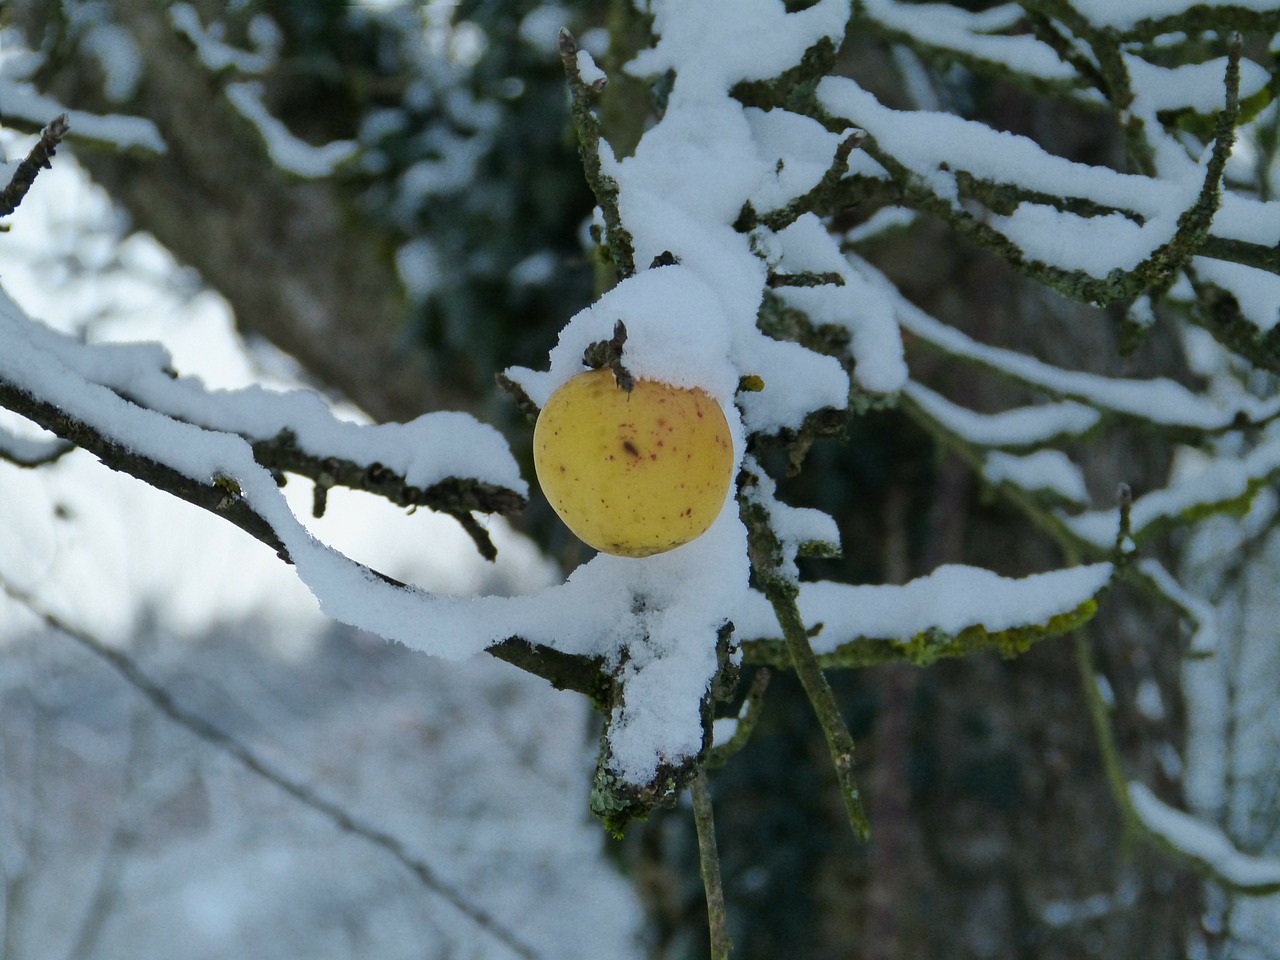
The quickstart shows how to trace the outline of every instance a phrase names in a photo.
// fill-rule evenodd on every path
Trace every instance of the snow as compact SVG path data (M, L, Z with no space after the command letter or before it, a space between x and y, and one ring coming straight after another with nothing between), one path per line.
M608 80L603 70L598 67L588 50L582 49L576 55L576 61L580 79L585 85L592 86Z
M229 68L241 73L256 74L270 69L276 62L282 38L274 22L264 15L255 16L249 31L258 48L252 52L231 46L221 40L221 24L215 22L208 28L203 27L196 9L190 3L180 2L169 5L170 23L193 44L198 58L205 67L217 73Z
M36 472L0 465L0 504L23 504L22 510L5 509L0 532L0 573L27 589L37 590L72 622L90 623L106 641L124 643L136 632L139 610L155 611L163 630L188 636L221 619L268 617L279 627L272 640L282 648L307 647L323 627L315 599L274 553L222 520L157 493L124 475L106 471L87 454L75 452ZM121 383L168 385L191 412L204 407L224 414L223 397L307 398L257 386L242 392L231 388L264 380L264 372L236 342L225 302L206 292L193 297L177 276L177 265L144 236L131 237L109 255L123 272L49 283L48 263L74 254L96 230L106 200L69 157L45 172L23 206L20 227L3 238L6 283L38 310L74 329L75 319L112 303L111 313L93 324L94 337L143 338L163 336L173 355L172 366L218 383L222 390L203 388L195 377L174 381L159 371L169 354L154 347L86 344L31 325L11 347L12 305L3 310L5 357L26 338L88 372L118 375ZM487 524L500 553L496 566L481 559L456 521L424 510L413 515L366 494L333 489L325 518L305 521L312 534L399 579L417 582L444 593L471 594L483 588L526 593L549 583L548 565L529 544L495 519ZM363 419L355 410L328 414L303 404L316 418L314 429L344 432ZM294 480L281 493L295 514L308 515L311 507L311 484ZM31 429L15 429L10 438L29 454L44 444ZM403 440L388 434L382 452L395 455ZM8 608L2 618L6 643L16 624ZM69 222L80 224L75 231L55 232ZM508 458L507 479L519 479ZM418 453L408 448L397 455L413 459Z
M412 207L420 205L434 195L462 190L474 180L476 166L484 157L488 144L484 136L463 136L441 127L433 127L423 138L423 148L435 155L416 162L402 174L399 186L403 203Z
M413 472L417 444L437 436L446 457L465 450L469 469L486 429L461 414L434 414L411 425L355 426L336 421L317 400L303 393L272 396L260 388L222 394L209 404L191 381L172 381L163 374L167 355L153 346L87 347L34 325L6 298L0 301L0 337L8 346L0 358L0 376L46 398L140 454L162 462L199 481L222 475L233 478L250 507L267 519L288 550L299 574L330 617L445 658L465 658L493 643L517 635L571 652L603 656L615 664L627 650L626 679L638 690L619 717L611 747L619 774L640 779L653 775L659 753L681 757L700 745L698 703L715 665L714 642L695 642L714 635L747 587L744 535L732 499L711 531L693 543L660 557L641 560L601 557L580 568L567 582L527 597L448 598L414 587L394 587L314 538L299 521L270 474L254 463L247 443L236 435L214 431L251 421L270 430L284 423L323 447L375 455L389 466L408 457ZM179 421L127 402L86 375L129 385L160 407L166 403L214 423L213 429ZM514 469L504 447L501 469Z
M1089 499L1081 470L1055 443L1086 435L1113 414L1164 427L1233 432L1237 414L1261 421L1280 403L1218 388L1196 392L1171 379L1132 380L1058 368L1015 351L981 343L919 310L870 262L841 248L910 222L914 214L889 208L840 238L812 213L745 237L732 227L748 203L758 214L778 210L820 182L844 134L782 109L745 108L727 94L734 83L775 75L823 37L839 40L850 14L849 0L824 0L792 15L776 0L657 0L652 5L657 43L625 68L639 77L675 73L666 112L625 159L601 145L603 171L616 182L623 223L634 238L637 271L567 321L543 369L509 372L537 405L580 371L585 348L627 326L624 362L635 376L706 390L726 412L740 466L759 480L748 496L765 507L783 552L781 574L799 584L799 609L821 655L862 637L908 643L982 626L989 633L1044 624L1102 594L1115 572L1106 562L1011 579L976 567L945 565L902 586L800 583L794 557L806 543L839 544L832 517L777 501L775 487L747 452L749 434L797 429L816 410L846 407L851 390L904 398L928 419L979 450L986 479L1084 504ZM700 705L716 667L715 634L732 620L737 640L777 637L779 628L768 600L751 589L746 534L732 497L706 535L670 553L641 559L596 555L558 583L536 564L516 595L472 595L474 577L425 576L407 588L387 583L355 559L357 552L304 520L306 484L280 490L247 444L289 430L310 453L383 465L421 488L456 475L526 491L516 460L496 430L461 413L432 413L405 424L371 424L308 393L259 385L213 388L157 345L84 343L30 323L10 300L0 297L0 375L56 403L131 448L202 482L225 476L280 537L317 605L331 617L435 656L461 660L514 635L572 654L599 657L624 685L606 745L608 768L633 784L650 781L664 761L681 762L702 747ZM935 111L891 111L849 80L829 78L818 86L822 102L850 125L857 124L939 197L957 199L957 171L1035 191L1083 197L1104 208L1088 218L1027 201L1009 215L985 217L1031 257L1099 277L1139 262L1168 238L1199 189L1203 171L1180 144L1158 164L1163 178L1132 176L1051 156L1032 141ZM973 15L948 7L867 0L865 14L932 44L1060 81L1070 71L1031 36L1001 36L1023 13L1011 4ZM1251 430L1252 452L1212 436L1201 459L1181 458L1168 486L1139 496L1131 508L1135 536L1165 518L1239 497L1280 473L1280 435ZM1033 388L1038 404L992 413L972 412L909 379L902 332L922 347ZM1280 863L1235 851L1227 834L1165 806L1135 783L1132 801L1152 830L1239 885L1280 886ZM437 134L398 185L404 197L420 200L470 183L494 118L478 100L456 90L441 100L449 113L475 122L475 134ZM275 162L301 176L326 176L357 153L355 143L305 144L269 115L254 84L231 84L227 97L259 128ZM1222 60L1168 72L1130 57L1140 110L1218 109ZM853 379L837 359L761 333L756 323L766 292L814 322L849 331ZM1244 266L1198 259L1199 277L1233 290L1260 333L1275 327L1280 293L1275 278ZM1214 612L1162 568L1144 559L1138 569L1197 627L1192 653L1224 652ZM1214 233L1274 244L1279 229L1276 205L1228 195ZM180 4L169 7L175 27L193 39L206 66L252 72L254 66ZM424 240L398 250L400 277L411 296L424 297L440 283L438 253ZM1105 551L1115 542L1119 513L1109 510L1062 517L1068 528ZM1045 909L1060 922L1097 915L1125 904L1125 890ZM546 45L562 10L547 3L524 18L522 37ZM1155 682L1144 677L1135 690L1141 715L1158 721L1168 709ZM516 270L516 282L542 283L554 273L546 253L535 252ZM770 274L832 273L836 283L769 289ZM196 889L191 909L216 926L218 906L247 907ZM604 76L584 52L578 66L588 83ZM365 130L373 138L399 121L390 111ZM854 170L884 173L865 153L854 152ZM741 376L763 379L763 391L738 393ZM0 442L38 450L40 442L0 433ZM1245 90L1258 88L1260 67L1244 65ZM27 549L52 556L58 546L47 536ZM358 510L335 491L334 513ZM483 42L459 27L457 43ZM668 251L675 264L647 266Z
M1170 209L1162 216L1154 216L1141 225L1120 213L1084 217L1041 204L1023 203L1010 215L989 214L987 222L1016 244L1028 259L1054 265L1065 270L1078 270L1098 279L1104 279L1115 269L1131 271L1149 257L1155 249L1173 239L1181 209ZM1184 198L1188 208L1196 197L1188 190Z
M213 392L193 378L172 378L168 354L154 346L90 347L30 326L8 302L0 317L15 348L0 360L0 370L135 449L201 481L227 475L285 544L300 576L327 615L437 656L460 659L513 635L603 660L620 671L625 693L610 731L609 764L618 775L637 783L653 777L660 759L690 756L701 746L699 703L716 668L714 637L726 621L760 624L763 598L749 592L745 533L732 498L708 533L680 549L642 560L597 555L561 583L525 596L454 597L388 584L310 534L266 471L256 465L244 437L265 439L289 428L305 449L363 463L380 462L420 487L450 475L473 476L524 491L517 469L496 432L461 414L432 414L408 424L368 425L341 420L316 397L255 387ZM590 343L611 338L618 320L628 328L624 361L634 376L704 389L724 407L741 457L747 430L769 432L800 426L810 411L846 405L850 382L837 360L764 336L755 325L768 270L834 272L844 285L785 289L778 295L809 313L815 324L835 323L849 329L858 385L885 394L907 384L899 325L904 311L867 264L843 257L836 239L810 214L774 234L762 228L752 242L731 228L746 203L766 212L813 187L829 167L840 137L787 112L747 110L727 95L733 83L780 73L821 37L840 38L849 14L849 3L827 0L791 15L771 0L695 5L666 2L654 8L658 43L626 68L637 75L674 70L677 78L662 120L648 131L632 156L618 161L602 143L602 167L618 184L619 206L641 266L668 250L678 262L627 278L567 323L544 371L514 370L510 374L538 404L583 368L582 353ZM992 630L1039 621L1079 605L1109 578L1110 567L1101 565L1013 581L973 568L945 567L902 588L804 584L800 608L828 623L821 643L836 643L843 632L908 638L925 629L959 630L980 622ZM351 143L314 147L297 140L266 112L255 85L240 83L226 89L235 106L259 127L277 164L302 175L325 175L355 149ZM802 542L839 540L832 518L779 503L770 496L769 509L789 565ZM445 178L468 177L474 144L465 137L405 176L404 191L426 196ZM435 270L430 252L405 250L399 259L407 287L429 289ZM735 397L743 374L761 376L765 390ZM152 409L142 409L117 397L117 391ZM1035 460L1044 474L1052 453Z
M536 6L522 18L517 28L520 39L542 53L558 56L558 32L572 21L573 15L563 6L556 3L543 3Z
M1198 629L1181 672L1188 720L1184 790L1189 810L1255 852L1275 855L1274 845L1257 846L1257 838L1269 829L1275 766L1277 676L1275 626L1280 615L1275 587L1280 566L1280 539L1273 533L1278 499L1272 486L1262 488L1249 512L1240 518L1215 516L1191 530L1179 558L1180 588L1196 602L1190 604L1174 589L1165 591ZM1234 939L1242 941L1258 931L1257 923L1275 915L1275 899L1232 899L1233 914L1229 924ZM1228 368L1214 374L1216 380L1235 376Z
M1046 443L1056 439L1084 434L1097 425L1101 418L1096 408L1072 401L1063 401L1013 409L990 414L979 413L955 404L921 384L911 381L904 388L904 393L945 430L972 444L987 447L1022 447Z
M994 7L976 14L941 3L901 3L896 0L863 0L864 14L889 29L909 35L916 42L966 55L981 60L1003 65L1015 72L1045 80L1065 82L1076 78L1075 70L1056 55L1052 48L1030 35L1001 36L996 33L1016 26L1023 12L1016 3Z
M292 555L300 575L320 600L322 608L331 608L339 619L421 645L423 624L421 604L416 608L417 623L403 612L405 591L398 591L318 541L299 522L269 472L255 464L248 443L240 437L173 420L164 415L123 400L112 391L85 378L63 358L75 359L74 352L43 349L55 334L32 327L7 297L0 301L0 337L8 347L0 359L0 376L28 391L45 398L139 454L165 464L202 483L222 475L234 480L247 502L270 522ZM442 645L446 653L461 656L463 641ZM440 432L449 443L457 443L459 435L450 436L450 422ZM392 436L386 449L389 453L403 439ZM126 350L113 356L134 359L138 352ZM411 591L415 599L427 596L424 591ZM471 651L479 648L472 632ZM335 434L343 434L334 421ZM105 354L94 357L101 364Z
M1206 868L1214 878L1231 887L1247 891L1273 892L1280 888L1280 859L1254 856L1241 852L1220 829L1168 805L1155 796L1149 788L1138 782L1129 782L1129 798L1135 811L1145 827L1175 850Z
M1089 22L1101 27L1112 27L1123 30L1134 26L1144 20L1157 21L1178 16L1196 6L1204 4L1204 0L1126 0L1122 4L1111 0L1078 0L1073 5ZM1274 0L1231 0L1230 6L1260 12L1274 11Z
M1050 154L1030 138L1002 131L946 113L927 111L901 111L882 106L872 94L845 77L824 77L817 86L818 100L837 117L844 117L873 136L879 146L919 176L941 196L954 195L954 171L966 170L983 179L1014 184L1051 195L1088 197L1102 204L1151 216L1185 208L1188 196L1193 199L1199 186L1190 192L1151 178L1078 163Z
M130 34L120 26L103 20L90 26L80 42L83 49L97 60L103 75L103 93L114 103L123 103L131 98L136 90L142 74L142 66L139 52Z
M941 112L892 110L881 105L874 96L846 77L825 77L818 83L818 98L826 109L866 130L879 146L914 173L936 196L959 205L957 172L966 171L980 179L1009 184L1055 196L1082 197L1101 205L1136 214L1142 222L1116 212L1088 218L1026 200L1010 215L989 214L986 221L1020 247L1028 258L1104 279L1113 268L1132 269L1173 236L1179 216L1196 201L1202 179L1189 173L1175 180L1159 180L1074 162L1050 154L1029 138L992 129L980 123Z
M1150 677L1143 679L1138 685L1135 695L1135 704L1138 710L1145 718L1157 723L1166 717L1166 710L1158 684Z
M646 132L632 156L619 160L604 142L600 148L602 172L617 183L620 215L634 242L637 274L625 279L565 325L545 371L518 369L507 372L538 406L582 367L583 350L593 342L610 339L618 319L628 328L622 360L634 376L703 389L724 406L739 457L745 448L745 431L796 427L809 411L847 403L848 379L836 360L766 338L755 325L768 271L749 240L731 227L748 201L759 211L785 204L788 192L808 190L830 166L838 140L802 118L745 109L727 93L736 82L775 75L798 61L803 51L823 37L840 40L850 13L848 0L825 0L792 15L773 0L713 0L703 4L654 3L655 46L626 65L639 78L674 71L676 77L662 120ZM696 753L702 739L697 707L715 670L714 637L727 614L741 606L748 590L744 531L732 498L709 533L680 549L640 561L598 556L575 572L562 589L547 595L560 622L553 636L563 650L588 639L612 660L626 649L625 704L614 720L610 741L611 764L627 779L643 780L655 770L656 759ZM822 256L846 270L834 240L817 224L808 236L801 227L788 238L756 237L786 258ZM563 622L579 590L590 590L593 628ZM874 356L864 349L868 371L886 355L903 370L895 328L885 314L892 349ZM734 402L740 378L748 373L764 379L764 391L741 398L743 417ZM816 517L791 514L794 523L830 532ZM677 265L643 269L664 252L673 255ZM521 635L529 636L530 605L524 602Z
M1168 68L1152 64L1138 56L1121 53L1138 103L1143 113L1153 117L1158 112L1188 108L1198 113L1210 114L1223 109L1225 96L1224 78L1226 74L1228 61L1226 57ZM1239 98L1244 101L1265 88L1269 81L1269 74L1263 67L1247 59L1241 59Z
M170 376L172 365L168 352L157 344L131 344L87 345L35 325L22 329L16 325L8 330L16 343L20 335L88 383L104 385L156 411L212 431L243 436L251 440L268 440L287 430L295 435L301 450L320 456L333 456L365 466L379 463L404 478L407 484L423 489L452 476L467 476L525 493L528 489L500 433L466 414L449 412L425 414L408 423L365 424L339 419L319 396L309 391L282 392L256 386L235 390L208 391L197 378ZM0 290L0 307L7 307L10 319L17 307Z
M1260 445L1240 459L1219 459L1196 462L1183 458L1184 469L1177 471L1167 486L1135 498L1130 513L1133 534L1139 537L1152 525L1164 519L1176 519L1186 511L1234 500L1246 494L1251 487L1280 471L1280 440L1273 439ZM1117 509L1063 517L1064 523L1077 535L1099 547L1107 546L1114 542L1119 522L1119 514Z
M1105 706L1110 709L1114 709L1116 702L1115 693L1111 684L1103 674L1100 673L1095 676L1097 690L1100 698Z
M1114 572L1110 563L1100 563L1010 579L988 570L964 565L941 565L930 574L903 585L848 585L831 582L806 583L801 586L799 604L804 623L812 628L822 624L822 630L812 641L816 653L832 653L842 644L861 638L879 638L906 642L927 631L938 630L951 636L978 624L991 633L1032 624L1044 624L1055 615L1071 612L1105 588ZM741 637L774 637L779 631L763 598L753 595L747 608L733 618Z
M743 470L752 479L742 495L747 501L763 507L768 516L769 527L777 539L780 550L777 567L772 574L791 583L799 582L799 573L796 561L804 547L816 547L828 555L838 555L841 541L838 526L832 517L820 511L809 508L798 508L779 501L776 496L776 482L751 455L744 459Z
M1280 200L1263 201L1231 192L1224 192L1219 209L1213 221L1213 234L1226 239L1232 239L1267 246L1280 245Z
M1259 334L1269 333L1280 321L1280 276L1260 269L1220 260L1214 260L1204 257L1195 257L1191 262L1200 282L1212 284L1230 292L1235 298L1244 317L1257 328Z
M674 69L681 96L691 90L719 101L733 85L743 81L772 78L800 62L805 51L824 37L840 44L851 13L848 0L821 0L799 13L789 14L775 0L711 0L696 4L660 0L654 4L654 33L660 38L654 47L640 52L626 69L637 77L655 76Z
M19 463L28 464L48 458L63 449L63 444L55 439L36 439L12 434L0 428L0 459L10 459Z
M800 429L808 412L821 408L844 409L847 405L849 378L835 358L817 354L795 343L760 337L743 344L737 352L736 361L743 372L756 372L764 379L764 388L758 392L744 394L739 400L747 431L771 435L783 429Z
M545 250L530 255L517 263L511 268L510 279L513 285L527 287L541 286L555 282L561 263L561 257L553 251Z
M1040 918L1052 928L1067 928L1075 925L1099 920L1115 913L1127 910L1137 902L1140 889L1137 883L1127 877L1119 890L1112 894L1098 893L1076 900L1057 900L1046 902L1040 909Z
M66 114L70 125L71 136L95 141L123 149L134 148L160 154L165 153L167 148L156 126L150 119L119 114L100 115L78 110L69 110L53 98L37 92L31 85L0 76L0 99L6 116L23 120L43 127L60 114Z
M625 323L627 336L622 359L627 368L637 378L663 381L677 386L702 389L728 408L738 385L738 373L729 358L731 338L722 304L713 289L694 271L680 264L642 272L619 284L576 315L564 327L550 355L550 369L545 374L519 368L508 372L540 407L557 388L584 369L583 352L591 343L612 338L616 321ZM732 410L725 410L733 423Z
M845 242L853 244L871 241L890 231L907 228L916 221L919 215L908 208L890 206L879 209L865 221L847 232L844 238Z
M850 332L850 351L854 360L854 378L858 386L871 393L888 394L902 389L907 380L907 370L899 328L890 303L874 285L867 283L858 263L844 256L816 218L807 213L776 236L782 247L780 266L784 271L831 272L841 277L843 285L835 287L802 287L782 288L780 295L785 303L807 313L815 327L829 324L842 327Z
M398 275L411 301L419 303L425 301L442 283L442 273L441 258L435 243L429 237L416 237L403 245L396 251L395 260Z
M759 214L780 210L822 180L844 135L860 127L938 196L958 203L957 172L1031 191L1085 198L1103 209L1088 218L1032 202L987 220L1035 259L1098 276L1139 263L1168 238L1200 190L1202 170L1185 155L1165 179L1128 175L1050 155L1033 141L941 112L890 110L848 78L825 78L816 88L822 105L850 126L841 133L782 109L745 108L728 93L737 82L775 77L823 38L839 43L851 14L849 0L822 0L795 14L775 0L657 0L651 5L656 43L624 67L634 77L675 76L664 114L627 158L600 144L601 171L616 183L620 218L633 239L637 271L567 321L544 369L509 371L536 405L583 369L583 351L626 324L624 363L634 376L703 389L725 409L740 465L748 469L746 436L798 428L816 410L846 407L851 389L890 396L900 391L946 430L978 446L1026 448L1089 432L1107 412L1168 426L1220 429L1242 412L1260 419L1278 405L1239 395L1229 402L1196 394L1170 379L1130 380L1066 370L970 338L913 306L869 261L841 249L913 217L888 209L839 239L812 213L776 230L762 225L746 237L732 227L748 204ZM460 660L514 635L570 653L601 657L624 685L607 744L610 769L632 783L652 779L662 760L680 761L701 748L700 702L716 669L715 635L731 619L740 638L777 636L769 602L750 589L745 532L732 497L706 535L674 551L645 559L594 556L564 580L519 596L459 596L421 586L395 587L317 537L245 442L291 430L306 451L389 467L417 487L462 475L525 491L515 460L496 431L463 414L434 413L405 424L372 425L338 414L316 396L252 386L212 391L195 377L170 377L171 357L156 346L87 345L32 325L7 299L0 302L0 375L53 401L133 449L202 482L227 476L285 545L300 577L327 615L436 656ZM1014 578L952 564L902 586L802 583L798 600L806 624L824 624L815 646L823 653L859 636L909 641L931 630L951 634L979 625L992 632L1046 622L1096 596L1111 580L1109 563ZM1066 79L1069 69L1031 36L998 36L1022 14L1011 4L982 13L869 0L866 15L967 55L1000 60L1047 79ZM470 183L499 115L462 89L452 89L439 104L467 133L435 131L420 144L425 157L397 183L402 198L419 202ZM934 348L1030 385L1047 398L1040 406L980 415L909 381L903 330ZM328 176L357 153L356 142L309 145L291 134L266 108L257 83L228 84L228 99L259 131L275 163L302 177ZM854 382L837 359L763 334L756 324L771 274L833 274L834 284L774 287L771 296L849 334ZM1134 503L1135 528L1226 491L1233 496L1276 468L1280 453L1269 447L1244 462L1227 461ZM1059 450L1042 449L1024 456L987 452L987 478L1086 502L1080 470ZM764 477L752 494L766 505L783 550L783 574L797 579L794 555L806 542L837 543L837 525L825 514L780 503ZM1145 110L1178 100L1200 108L1221 92L1218 62L1162 78L1136 62ZM230 48L184 4L170 6L172 24L191 39L206 67L252 72L261 64ZM439 284L439 257L428 243L411 241L396 256L408 294L421 299ZM1275 234L1274 206L1228 197L1219 236ZM524 17L520 34L529 44L551 44L563 11L546 3ZM453 57L471 40L440 4L425 13ZM1067 519L1082 536L1113 542L1117 516L1105 511ZM886 173L867 153L855 150L850 169L872 177ZM364 131L371 138L401 122L388 112ZM1258 317L1271 288L1251 288L1250 315ZM583 52L578 67L589 84L604 76ZM532 283L548 274L536 252L525 264ZM764 390L738 394L743 375L762 378ZM1204 273L1249 286L1214 263ZM270 47L269 30L258 34L259 55Z
M349 160L357 153L359 146L355 141L333 141L320 146L313 145L294 136L285 125L271 114L261 100L262 85L254 80L226 84L224 93L235 109L258 130L273 162L281 169L304 178L317 178L331 175L339 165Z
M892 305L897 322L905 329L949 354L965 358L1055 395L1087 402L1094 407L1168 426L1185 426L1211 430L1231 425L1241 411L1254 420L1266 419L1278 405L1275 401L1263 401L1241 396L1238 406L1224 407L1167 378L1142 380L1111 378L1085 372L1065 370L1016 351L980 344L957 329L943 324L913 304L882 274L864 260L861 272Z
M660 758L680 759L701 748L699 704L716 666L714 636L748 593L745 533L731 498L708 534L670 553L642 560L597 556L564 581L528 596L453 597L387 583L312 535L270 474L254 462L247 438L265 439L289 428L306 449L388 467L418 486L452 475L471 476L524 490L514 460L494 431L461 414L431 414L408 424L367 425L340 419L314 396L257 387L212 392L193 377L169 377L170 357L155 345L86 346L33 325L6 299L0 302L0 333L8 347L0 360L4 378L55 403L126 447L202 483L228 477L248 506L270 524L325 614L443 658L463 658L512 635L603 659L621 671L626 693L610 733L610 764L619 775L639 782L653 775ZM755 326L767 267L732 225L748 201L765 209L789 190L807 189L829 167L836 143L812 122L782 115L753 117L727 93L737 81L779 74L823 36L839 41L850 13L848 0L825 0L794 15L772 0L695 5L668 2L655 5L656 46L628 66L633 73L676 71L666 113L629 158L617 161L602 144L602 166L618 182L620 207L642 266L668 250L678 263L629 278L568 322L544 372L513 371L537 403L582 368L583 348L611 335L618 319L627 325L626 363L634 375L704 389L726 409L740 456L746 438L734 399L743 372L763 377L766 390L747 401L752 426L798 426L808 411L846 403L849 380L835 360L765 338ZM233 106L258 129L275 164L302 177L327 176L357 152L355 142L307 145L268 112L256 82L236 82L224 88ZM420 197L469 178L484 135L424 145L436 154L405 174L401 192ZM221 45L215 27L205 29L180 5L171 14L210 66L255 67ZM835 241L816 225L798 229L781 245L784 255L840 259ZM399 259L406 286L420 292L433 284L431 251L405 251ZM483 131L494 116L458 89L446 97L446 110ZM796 536L832 533L830 520L799 510L785 515ZM902 379L901 346L888 313L880 311L882 351ZM881 357L864 345L855 349L868 375Z
M1217 614L1213 606L1183 587L1159 562L1150 557L1138 561L1138 568L1162 594L1180 610L1193 624L1193 634L1188 644L1187 655L1191 659L1210 657L1217 650L1219 643Z
M1087 504L1088 495L1081 469L1059 450L1040 450L1024 456L1016 456L996 451L987 454L983 466L983 473L991 483L1007 482L1029 491L1048 491L1073 504Z
M766 111L749 107L744 112L759 154L766 164L772 162L773 170L772 176L766 173L764 182L755 189L755 204L758 213L765 213L784 206L794 198L807 192L817 185L829 168L842 135L829 131L816 120L780 109Z

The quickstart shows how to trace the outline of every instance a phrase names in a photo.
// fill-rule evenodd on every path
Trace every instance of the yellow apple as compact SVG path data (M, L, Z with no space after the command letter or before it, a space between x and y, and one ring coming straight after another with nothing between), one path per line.
M612 370L606 368L578 374L555 391L541 411L535 427L533 451L535 468L541 488L557 514L580 539L601 552L640 558L673 549L703 534L717 517L729 493L734 462L731 434L721 406L701 389L683 388L652 380L637 379L629 392L619 386Z

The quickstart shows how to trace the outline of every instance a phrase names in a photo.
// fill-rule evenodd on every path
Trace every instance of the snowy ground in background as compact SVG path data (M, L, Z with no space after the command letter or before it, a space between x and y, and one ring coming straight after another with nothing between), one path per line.
M486 658L463 665L441 663L333 628L289 567L233 526L105 468L89 455L75 452L54 466L28 472L0 463L0 572L66 619L113 643L131 643L145 625L144 661L183 690L197 676L193 702L278 756L284 767L347 801L365 818L395 831L500 918L556 957L626 956L640 920L628 885L603 861L601 831L585 814L592 744L584 702ZM0 595L0 641L10 652L0 674L0 865L11 882L37 861L28 844L47 839L26 914L0 919L23 936L46 910L60 919L45 932L78 924L74 890L82 890L83 916L90 917L104 866L114 862L120 895L100 936L102 956L168 956L175 941L201 945L187 956L260 955L263 932L279 936L280 955L376 955L441 956L484 943L483 956L502 951L399 869L242 773L165 722L157 721L142 787L116 775L137 751L139 725L149 709L85 658L24 642L35 628L34 618ZM105 200L61 153L0 236L0 283L30 314L64 330L86 330L90 339L162 339L180 371L222 388L266 381L288 386L289 361L262 349L248 353L232 331L226 305L177 271L157 245L139 236L117 244ZM455 522L421 510L412 516L366 495L333 491L325 520L308 523L319 538L393 576L447 593L528 592L554 576L533 547L499 522L492 524L500 562L487 565ZM182 828L150 825L155 778L187 785L180 810L215 810ZM85 860L84 849L110 850L111 823L127 823L141 838L120 862ZM294 479L288 489L299 517L309 517L310 484ZM360 924L359 937L337 921L366 911L379 921ZM98 708L56 686L53 676L86 693ZM10 157L26 150L27 140L3 143ZM151 945L138 941L139 930L157 934ZM16 827L37 811L31 831Z

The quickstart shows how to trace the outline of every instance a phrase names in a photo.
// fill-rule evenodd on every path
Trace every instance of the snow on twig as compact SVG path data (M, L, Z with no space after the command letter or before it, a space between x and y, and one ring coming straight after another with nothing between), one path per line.
M1249 855L1239 850L1221 830L1160 800L1146 785L1135 781L1128 784L1128 797L1141 824L1162 847L1191 862L1210 879L1236 892L1259 896L1280 892L1280 859Z
M46 440L39 440L15 435L0 428L0 459L18 466L31 468L43 466L56 461L73 449L74 445L60 439Z
M981 344L959 330L937 320L908 300L882 273L864 261L858 261L860 271L874 289L886 297L902 327L943 352L963 358L1054 396L1083 402L1096 409L1143 420L1162 427L1214 431L1250 423L1261 423L1280 415L1280 399L1262 400L1242 396L1236 406L1224 407L1168 378L1142 380L1114 378L1053 366L1016 351Z
M52 97L37 92L29 84L0 76L0 118L7 121L18 120L31 124L45 124L50 116L66 115L76 138L107 144L120 149L136 149L156 154L165 154L167 147L154 122L147 118L120 114L101 115L79 110L69 110Z

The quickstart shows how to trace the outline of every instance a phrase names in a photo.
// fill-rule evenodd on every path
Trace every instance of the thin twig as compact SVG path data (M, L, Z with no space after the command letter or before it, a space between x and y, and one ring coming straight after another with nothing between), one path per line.
M711 960L728 960L732 946L727 930L727 916L716 841L713 811L708 780L705 770L700 768L695 774L691 784L691 790L698 841L701 873L707 902Z
M410 851L399 838L366 822L337 803L319 794L315 789L279 770L231 734L178 703L166 689L146 674L128 654L103 642L89 633L72 625L45 608L29 593L0 576L0 590L35 614L50 628L75 641L105 661L159 711L200 739L233 758L252 773L274 785L307 807L319 813L340 829L354 835L383 850L409 870L424 887L443 899L518 956L538 960L541 955L487 911L440 877L432 866Z
M1082 629L1074 633L1074 653L1081 684L1108 785L1121 815L1124 842L1127 846L1143 835L1143 828L1131 801L1109 708L1100 689L1100 681L1089 642Z
M619 189L616 180L604 172L601 157L602 136L599 119L595 111L595 104L605 85L603 78L588 83L583 80L578 58L579 48L572 35L562 27L558 39L558 48L570 87L571 101L571 117L577 136L586 179L596 198L604 223L606 244L620 279L635 274L634 244L631 236L622 223L619 207Z
M714 770L722 767L747 745L762 712L764 698L772 673L766 666L756 671L739 715L736 728L728 741L713 747L709 752L705 765L705 769Z
M60 439L50 440L34 440L14 435L0 429L0 460L25 468L34 468L44 466L55 462L75 448L74 445Z
M853 738L849 732L829 684L818 663L799 612L794 592L768 588L767 592L784 635L785 641L792 663L824 733L851 828L858 839L865 842L869 838L870 828L854 773L855 755Z
M748 550L755 575L774 612L783 635L783 645L790 665L800 680L824 734L849 822L856 837L864 842L869 838L870 829L854 774L855 756L854 742L813 649L798 606L799 587L784 569L788 560L781 541L774 530L767 500L757 496L757 480L747 468L748 480L739 485L740 512L748 533Z
M41 169L49 169L57 147L69 129L67 114L60 114L44 128L38 141L14 172L9 182L0 193L0 217L12 214L21 203Z

